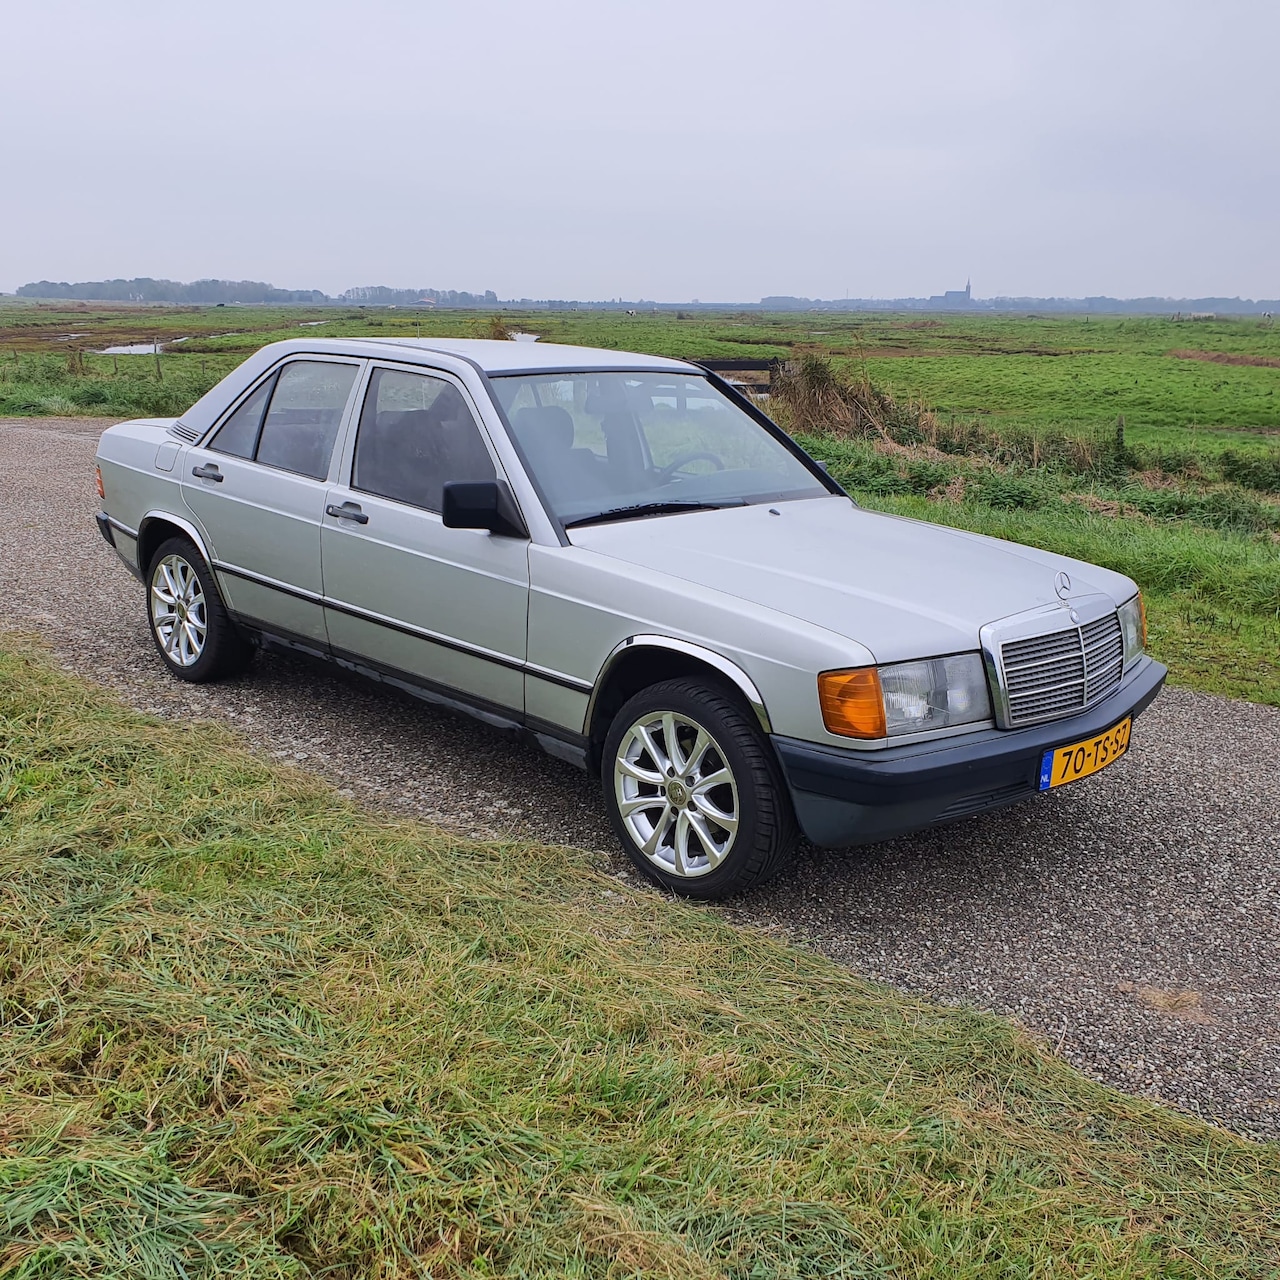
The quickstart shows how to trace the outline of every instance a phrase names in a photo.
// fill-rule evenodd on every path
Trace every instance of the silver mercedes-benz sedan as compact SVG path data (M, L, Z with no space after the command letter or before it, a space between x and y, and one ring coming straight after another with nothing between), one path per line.
M693 897L721 898L770 876L801 833L822 846L871 842L1013 802L1093 774L1126 753L1133 720L1157 695L1167 671L1144 653L1144 610L1135 583L1117 573L1018 545L863 510L753 403L699 366L678 360L575 347L490 340L294 340L262 348L177 420L132 420L105 431L98 451L101 532L145 586L149 628L168 671L184 681L212 681L242 669L255 646L279 646L317 656L533 739L549 752L599 775L613 827L635 865L662 885Z

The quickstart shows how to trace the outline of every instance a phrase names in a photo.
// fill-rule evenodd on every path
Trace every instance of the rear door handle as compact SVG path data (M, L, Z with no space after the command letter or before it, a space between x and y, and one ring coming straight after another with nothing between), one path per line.
M348 520L361 525L368 524L369 518L357 503L347 501L340 505L330 504L326 506L326 514L340 519Z
M205 479L217 482L222 482L225 478L215 464L210 463L192 468L192 475L198 478Z

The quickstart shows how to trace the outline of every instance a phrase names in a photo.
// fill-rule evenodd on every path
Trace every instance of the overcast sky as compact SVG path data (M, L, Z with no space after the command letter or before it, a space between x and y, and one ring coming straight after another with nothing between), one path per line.
M334 293L356 284L494 290L502 297L748 300L779 293L819 297L928 295L972 281L975 295L1280 296L1280 4L1275 0L1052 0L979 3L702 0L409 1L225 0L206 5L43 1L6 6L0 69L0 291L37 279L244 277Z

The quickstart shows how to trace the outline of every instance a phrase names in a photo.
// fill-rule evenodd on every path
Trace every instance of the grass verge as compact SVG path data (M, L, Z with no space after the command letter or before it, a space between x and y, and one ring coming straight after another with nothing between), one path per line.
M56 671L33 649L6 641L0 665L0 1273L21 1277L324 1276L1006 1277L1264 1277L1280 1263L1280 1149L1250 1143L1088 1081L1005 1021L903 998L824 961L724 924L713 914L625 888L592 871L584 854L533 845L473 845L419 825L369 816L308 776L259 763L217 727L161 725Z

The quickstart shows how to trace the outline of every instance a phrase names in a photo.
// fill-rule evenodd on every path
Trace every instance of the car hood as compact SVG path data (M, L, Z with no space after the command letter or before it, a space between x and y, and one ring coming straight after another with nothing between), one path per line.
M1054 580L1059 569L1070 574L1072 599L1101 594L1120 604L1137 590L1131 580L1111 571L1028 547L923 522L866 511L841 496L623 521L570 530L573 545L701 587L743 598L857 641L881 663L976 649L982 625L1037 607L1059 603Z

